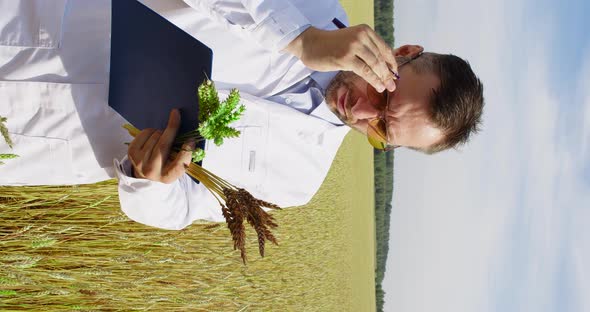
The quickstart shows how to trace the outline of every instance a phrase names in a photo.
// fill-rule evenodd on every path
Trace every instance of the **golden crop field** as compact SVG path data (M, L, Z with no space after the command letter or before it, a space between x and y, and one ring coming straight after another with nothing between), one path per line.
M275 231L280 246L267 245L265 258L258 257L256 239L253 230L248 229L248 264L243 266L238 252L233 251L231 237L224 223L195 224L181 231L158 230L130 221L120 212L115 180L91 185L52 187L0 187L0 311L126 310L179 311L375 311L374 271L375 263L373 189L373 154L362 135L351 131L341 147L322 187L308 205L273 212L280 227ZM357 1L354 7L347 7L354 22L362 12L365 22L372 22L372 1Z
M368 1L360 0L340 0L340 2L345 9L348 14L350 25L366 24L372 27L374 26L374 8L372 0Z

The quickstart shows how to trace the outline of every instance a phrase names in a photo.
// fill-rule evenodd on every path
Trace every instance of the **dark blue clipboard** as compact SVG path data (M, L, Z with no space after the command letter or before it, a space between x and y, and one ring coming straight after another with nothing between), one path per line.
M198 121L198 103L197 88L207 77L211 77L212 59L213 55L211 49L146 6L136 0L113 0L112 5L111 51L109 88L109 105L128 121L138 129L151 128L165 129L170 111L174 108L179 108L181 113L181 125L179 134L196 129ZM204 140L197 145L204 149Z

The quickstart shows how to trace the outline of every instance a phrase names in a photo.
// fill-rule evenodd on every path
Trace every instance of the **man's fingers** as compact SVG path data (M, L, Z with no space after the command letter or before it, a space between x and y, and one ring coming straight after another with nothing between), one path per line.
M397 73L397 64L391 48L371 29L367 31L364 43L378 58L378 64L372 68L381 79L386 88L392 93L395 89L395 84L394 80L396 79L392 72L393 71Z
M133 166L137 171L141 171L142 164L143 162L143 158L142 149L144 145L156 130L154 129L144 129L135 137L130 144L128 150L128 156Z
M159 130L151 129L143 130L131 143L129 149L129 157L133 165L137 177L139 177L166 183L171 183L178 179L185 172L185 168L191 161L192 152L196 144L193 142L185 144L174 160L168 162L168 158L180 125L180 112L175 108L170 114L167 127L163 132Z
M144 163L148 163L153 152L154 147L155 147L159 140L162 134L163 133L159 130L154 132L153 133L148 140L147 140L142 149L143 153L143 161Z
M365 46L358 50L358 55L371 69L379 78L381 81L382 85L390 91L392 91L396 88L393 80L392 75L388 68L386 63L381 58L381 56L377 48L371 41L372 40L367 39L367 45L371 45L371 47Z
M385 61L387 63L390 70L398 74L398 65L396 61L393 48L388 45L376 32L372 31L373 32L369 32L369 35L374 44L376 45Z
M391 92L395 90L394 76L391 71L389 63L393 60L395 69L397 70L397 65L394 58L392 49L388 47L386 43L378 36L372 28L367 25L357 25L358 44L354 50L357 56L363 60L371 69L381 82L381 84L373 83L367 75L359 75L371 84L378 92L382 92L386 89Z
M194 141L184 143L181 149L177 154L174 160L170 162L167 166L162 178L164 183L172 183L185 173L186 169L190 164L192 160L192 152L195 148L196 144Z
M156 130L154 129L149 128L141 131L132 141L129 146L129 151L140 151L144 145L150 137Z
M352 71L356 74L361 77L375 88L379 92L383 92L385 89L385 87L381 80L373 71L370 66L365 63L364 61L357 57L356 57L352 65Z
M171 149L179 128L180 126L180 115L177 109L173 109L170 114L167 127L162 134L156 148L160 149L152 155L152 161L159 163L161 167L163 167L170 154Z

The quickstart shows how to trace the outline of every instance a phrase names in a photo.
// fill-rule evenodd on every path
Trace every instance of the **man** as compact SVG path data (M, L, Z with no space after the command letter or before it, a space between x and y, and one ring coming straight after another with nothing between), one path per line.
M252 6L251 1L235 2L198 1L186 0L200 11L205 25L217 25L211 32L201 30L192 34L211 47L215 53L226 52L220 65L234 70L228 73L218 72L214 78L224 86L240 86L248 114L234 125L242 130L242 136L219 147L209 145L203 166L234 184L247 189L256 197L285 206L301 205L309 201L319 187L346 132L343 123L366 134L370 143L377 148L403 146L432 153L466 142L470 134L477 130L483 106L482 87L466 62L454 56L424 53L421 46L404 46L390 52L377 47L366 53L353 51L369 49L364 43L374 44L372 32L363 27L338 30L331 20L341 9L336 1L322 3L333 8L322 11L302 5L303 1L272 3L261 1ZM121 207L127 215L138 222L167 229L180 229L199 219L222 221L221 210L216 200L202 185L194 183L183 171L190 160L190 152L182 152L173 160L168 160L170 146L178 127L178 113L171 112L168 128L163 131L145 129L130 145L128 161L116 164L119 178ZM239 68L246 65L235 60L237 50L247 54L249 63L276 58L278 64L270 64L276 79L259 81L256 74L252 80L240 81ZM310 66L321 70L350 69L354 71L320 73L308 70ZM388 67L399 72L400 79L394 84ZM397 59L378 64L388 52ZM283 77L298 77L285 83ZM358 50L351 42L361 43ZM194 146L189 143L184 148L189 150ZM262 49L255 54L248 51ZM279 86L272 83L279 78Z
M94 183L114 177L113 158L121 159L128 151L124 143L132 140L121 125L127 122L107 105L108 93L110 41L110 0L85 1L81 0L0 0L0 116L9 118L6 125L14 143L14 150L0 142L0 153L12 153L20 155L0 167L0 185L61 185ZM263 20L257 24L245 10L226 10L228 6L211 6L206 2L190 1L206 7L193 9L181 1L144 0L144 2L191 34L198 34L203 41L215 50L213 77L220 89L235 87L256 97L266 97L281 93L314 72L289 53L279 53L308 23L322 29L337 29L330 20L335 17L347 22L345 14L336 1L322 1L309 6L300 1L297 6L304 13L298 13L290 1L265 1L247 4ZM283 28L269 27L267 16L286 23ZM290 23L294 17L299 17L301 23ZM271 16L267 12L279 12L281 16ZM218 38L220 29L224 31L224 38ZM286 31L283 35L272 30Z
M432 61L435 55L420 54L421 47L411 46L396 51L398 56L414 60L400 67L397 89L388 70L398 71L396 61L366 26L356 26L339 31L332 21L335 17L347 24L346 16L337 1L306 2L302 1L210 1L187 1L194 9L184 6L180 1L142 1L214 49L213 77L220 89L239 87L248 112L236 125L243 132L240 138L229 141L220 148L208 145L204 167L261 198L286 207L306 203L318 189L348 128L343 126L343 120L362 132L370 129L372 145L398 145L427 149L441 143L440 135L454 132L445 124L425 113L424 86L434 89L443 84L472 91L469 83L457 86L454 79L469 80L455 77L455 71L431 71L443 63ZM167 162L166 140L173 138L178 125L178 115L172 112L168 129L160 134L154 130L145 130L143 136L135 139L129 150L121 143L132 141L120 126L126 121L107 106L110 1L53 1L50 6L43 0L0 1L0 94L2 100L0 115L8 117L8 128L15 144L15 153L22 156L0 168L0 183L6 185L63 184L95 183L117 175L122 210L134 220L161 228L177 229L187 226L195 219L222 220L218 204L208 191L184 175L187 154L183 152L175 162ZM371 82L376 94L386 88L392 92L381 96L389 105L374 101L375 94L369 92L365 80ZM451 99L462 98L465 92L456 94L445 88L437 93ZM350 73L317 72L313 68L320 70L352 70L366 78L362 79ZM112 165L112 158L122 159L126 152L135 163L135 178L130 162L125 159ZM370 107L390 107L391 115L382 110L371 116ZM464 63L456 62L459 72L472 73ZM158 152L145 159L147 148L158 148ZM154 159L161 163L143 166ZM415 136L424 141L415 146ZM318 50L310 49L325 44L330 44ZM466 108L474 101L465 100ZM425 124L430 131L421 132Z

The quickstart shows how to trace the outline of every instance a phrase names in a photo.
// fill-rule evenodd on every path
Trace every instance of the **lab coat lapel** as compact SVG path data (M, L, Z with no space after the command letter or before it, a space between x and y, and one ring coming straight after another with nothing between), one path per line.
M303 204L310 200L324 180L339 146L349 129L348 127L334 125L318 118L314 118L285 106L241 92L242 103L247 107L243 117L232 125L243 132L239 138L227 140L222 146L218 147L208 142L206 149L207 155L203 163L204 167L238 186L246 188L255 196L269 200L285 207ZM226 97L227 91L220 91L220 98Z

